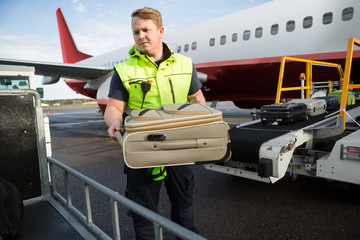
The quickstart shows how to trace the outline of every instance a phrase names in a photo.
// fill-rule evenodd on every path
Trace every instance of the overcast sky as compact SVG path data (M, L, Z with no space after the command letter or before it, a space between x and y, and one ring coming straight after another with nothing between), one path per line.
M0 0L0 58L5 58L57 62L62 62L62 58L56 18L56 10L60 7L77 46L80 51L94 56L126 46L133 43L130 25L130 16L133 10L147 6L155 8L162 12L165 33L189 26L265 3L271 0L174 0L139 0L135 1L123 0ZM82 98L83 96L75 93L61 80L56 84L43 86L45 90L45 99L55 99ZM41 77L36 77L39 87L41 84Z

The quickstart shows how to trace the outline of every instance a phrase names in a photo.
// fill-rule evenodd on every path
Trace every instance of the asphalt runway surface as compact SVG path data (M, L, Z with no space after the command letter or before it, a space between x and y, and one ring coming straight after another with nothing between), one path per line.
M195 173L195 190L194 195L195 223L201 235L212 240L224 239L228 240L247 239L327 239L360 239L360 202L355 200L345 183L300 176L294 182L290 177L286 177L274 184L263 183L207 170L201 165L193 166ZM107 128L103 120L103 115L97 111L96 107L44 110L45 114L49 114L52 143L52 150L54 158L70 166L81 173L124 195L126 184L126 176L123 172L123 163L121 159L121 149L118 143L108 137L106 132ZM95 191L91 191L91 201L94 222L112 237L112 231L110 211L110 200ZM135 239L131 220L127 214L127 210L119 205L121 239ZM224 119L232 125L240 121L249 121L249 112L243 111L232 111L224 109ZM84 201L82 187L74 179L71 188L73 204L83 210L82 205ZM167 196L165 187L163 187L159 207L159 213L170 219L170 206ZM165 234L164 239L176 239L169 234Z

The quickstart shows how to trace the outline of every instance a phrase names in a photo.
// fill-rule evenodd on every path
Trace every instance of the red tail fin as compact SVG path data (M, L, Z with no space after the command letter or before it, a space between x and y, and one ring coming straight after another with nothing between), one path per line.
M91 57L91 55L86 54L79 51L78 50L72 37L66 22L60 8L56 11L60 39L62 51L63 59L64 63L74 63L87 58Z

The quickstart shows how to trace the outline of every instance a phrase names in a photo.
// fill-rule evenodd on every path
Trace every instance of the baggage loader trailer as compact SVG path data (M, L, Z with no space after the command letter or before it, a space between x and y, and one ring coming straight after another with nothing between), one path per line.
M222 164L206 164L205 168L214 171L246 178L269 183L274 183L288 174L294 177L302 175L346 182L357 185L360 183L360 99L356 99L356 103L347 107L347 95L349 90L360 89L360 84L350 84L350 74L354 44L360 47L360 40L349 38L347 57L344 75L340 65L297 58L283 57L280 70L277 94L275 103L281 105L281 93L285 91L301 90L306 92L306 99L309 99L316 83L312 81L312 65L338 68L339 79L337 83L342 91L341 101L339 108L317 116L309 116L307 120L285 124L277 122L266 124L262 123L260 119L245 123L230 129L232 156L230 160ZM282 87L285 65L286 61L298 61L306 64L306 84L301 87ZM328 89L329 93L335 84L329 81Z
M348 127L348 130L342 132L341 127L343 120L338 116L334 116L327 119L299 129L279 128L273 127L268 130L264 130L262 124L259 120L254 121L240 125L230 130L230 133L234 133L243 137L240 139L235 139L234 134L230 134L233 154L231 160L222 164L210 164L204 165L207 169L237 176L270 183L274 183L284 177L287 173L294 176L298 175L304 175L342 181L356 184L360 184L360 175L358 174L360 170L360 131L358 126ZM360 114L360 108L358 107L347 112L354 119L359 118ZM350 125L351 121L346 124Z

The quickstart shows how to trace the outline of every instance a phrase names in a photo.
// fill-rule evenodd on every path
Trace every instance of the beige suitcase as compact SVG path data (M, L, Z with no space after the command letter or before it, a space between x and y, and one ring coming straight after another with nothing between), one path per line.
M125 120L125 134L122 136L120 132L116 132L116 136L122 146L124 159L125 163L131 168L146 168L160 166L165 166L188 165L192 164L226 160L230 152L230 148L229 125L222 120L222 112L204 105L198 104L165 104L159 109L155 109L133 110L130 115Z

